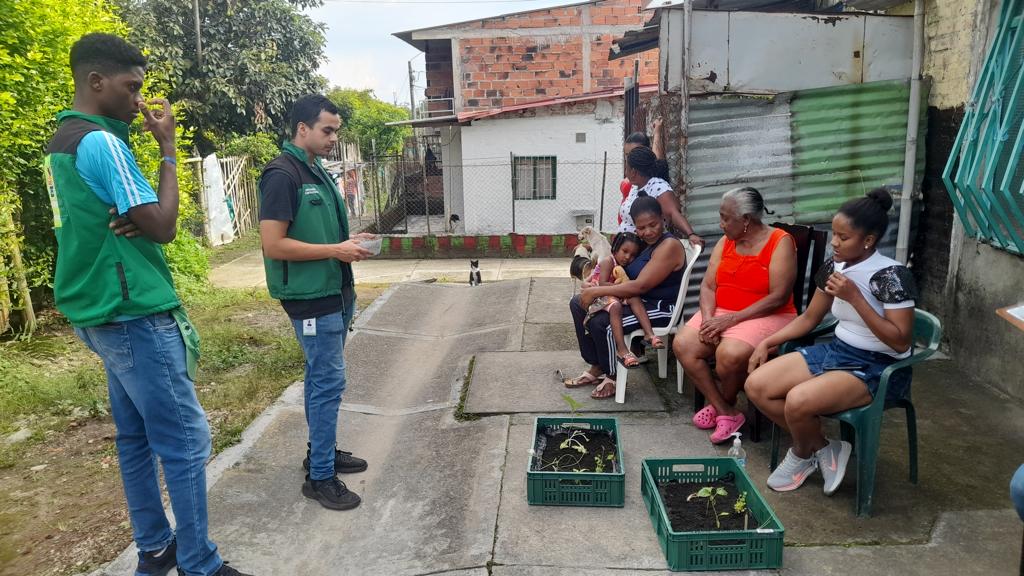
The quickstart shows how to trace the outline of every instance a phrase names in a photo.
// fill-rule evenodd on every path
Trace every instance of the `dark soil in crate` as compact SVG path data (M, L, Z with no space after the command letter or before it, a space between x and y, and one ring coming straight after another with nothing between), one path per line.
M534 460L531 470L542 472L598 472L597 458L602 460L603 466L601 472L606 473L618 472L620 464L615 461L616 449L616 441L610 432L605 430L587 430L567 429L559 427L548 427L540 432L536 441L536 448L540 458ZM564 448L560 447L574 432L573 441ZM586 449L585 455L575 448L577 442Z
M740 494L732 478L727 478L707 483L686 483L671 481L659 484L658 489L674 532L696 532L719 531L753 530L759 527L758 519L748 510L740 515L735 512L734 505ZM688 501L688 497L705 487L724 488L727 492L727 496L717 496L714 508L708 506L708 498L694 497ZM720 528L715 523L715 513L729 512L727 516L719 516ZM749 515L749 519L744 527L744 515ZM751 495L747 494L747 502L751 501Z

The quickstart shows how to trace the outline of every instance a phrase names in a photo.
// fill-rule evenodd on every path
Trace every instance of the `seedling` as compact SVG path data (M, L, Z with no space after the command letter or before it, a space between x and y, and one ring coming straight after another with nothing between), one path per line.
M733 507L736 514L744 514L744 530L748 530L749 513L746 500L747 492L743 491L735 502Z
M716 526L716 528L722 528L718 517L730 515L728 512L718 513L715 505L717 497L724 497L728 495L726 489L721 487L715 488L710 486L706 486L691 494L687 497L687 501L697 498L707 498L707 508L713 512Z
M567 394L562 394L562 398L564 402L569 406L570 412L572 416L576 416L577 412L583 405Z
M578 452L582 455L587 455L587 448L581 443L589 440L583 432L579 430L573 430L565 440L560 445L560 449L572 449Z
M605 462L607 461L608 465L612 466L615 459L615 453L607 453L603 458L600 456L595 456L595 473L603 473L605 468Z

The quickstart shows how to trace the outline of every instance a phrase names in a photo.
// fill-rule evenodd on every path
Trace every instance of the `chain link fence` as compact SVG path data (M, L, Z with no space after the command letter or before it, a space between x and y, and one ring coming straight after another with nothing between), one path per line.
M617 228L618 208L622 198L619 187L623 172L621 158L592 161L564 161L552 156L510 156L502 158L480 159L458 164L438 161L428 154L426 160L419 162L398 156L374 158L364 166L360 203L363 209L357 218L359 225L352 228L385 234L429 235L559 234L572 233L589 224L610 232Z

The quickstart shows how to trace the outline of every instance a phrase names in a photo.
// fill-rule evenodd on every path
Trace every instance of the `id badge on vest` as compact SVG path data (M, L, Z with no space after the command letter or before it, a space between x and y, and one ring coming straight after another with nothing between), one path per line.
M316 319L314 318L303 320L303 336L316 337Z

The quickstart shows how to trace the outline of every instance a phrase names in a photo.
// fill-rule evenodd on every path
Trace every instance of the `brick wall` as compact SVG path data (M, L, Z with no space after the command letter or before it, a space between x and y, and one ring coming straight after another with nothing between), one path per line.
M452 42L458 42L459 60L454 67L464 112L519 104L555 97L562 97L621 87L624 78L632 75L634 59L641 59L641 84L658 82L658 49L609 63L608 56L612 41L628 29L639 29L652 14L642 10L644 0L605 0L595 4L539 10L512 16L492 18L468 23L452 30ZM439 65L434 68L435 77L428 68L428 89L445 86L440 76L445 68ZM433 60L428 46L428 66Z

